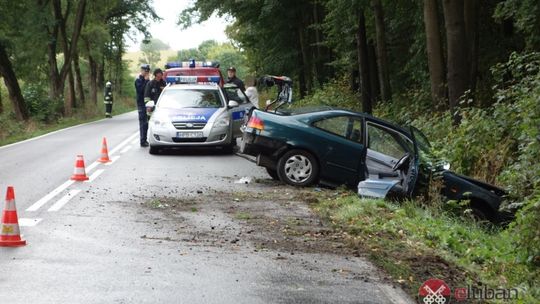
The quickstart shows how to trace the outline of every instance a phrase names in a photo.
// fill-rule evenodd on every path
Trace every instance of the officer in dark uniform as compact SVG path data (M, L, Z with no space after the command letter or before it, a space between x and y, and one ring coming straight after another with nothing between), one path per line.
M165 88L166 84L165 80L163 78L163 71L158 68L154 70L154 79L150 81L146 84L144 96L144 102L146 103L150 101L150 100L154 101L154 105L156 103L163 89Z
M245 87L243 82L236 76L236 68L234 67L229 67L227 70L228 77L227 82L227 83L231 83L234 84L243 91L245 91Z
M112 83L108 81L106 84L104 92L105 115L106 118L112 118L112 110L113 98L112 87Z
M147 141L148 120L146 112L144 97L145 89L146 85L149 81L150 73L150 66L147 64L142 64L140 68L141 70L139 75L135 81L137 104L139 121L140 133L140 143L141 147L146 147L149 145Z

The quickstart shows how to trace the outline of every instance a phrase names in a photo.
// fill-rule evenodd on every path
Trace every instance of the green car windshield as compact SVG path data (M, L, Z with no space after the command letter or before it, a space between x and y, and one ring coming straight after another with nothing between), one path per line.
M419 150L424 153L428 154L432 154L431 145L429 141L425 135L418 129L412 126L410 128L413 133L415 139Z
M417 145L420 163L425 165L433 171L439 171L445 166L446 162L438 158L433 152L432 147L429 141L425 135L418 129L412 126L411 125L410 129Z

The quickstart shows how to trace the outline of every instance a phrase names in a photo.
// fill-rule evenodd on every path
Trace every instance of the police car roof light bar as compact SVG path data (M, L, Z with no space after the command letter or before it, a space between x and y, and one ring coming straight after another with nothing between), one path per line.
M166 82L168 83L179 84L203 84L212 83L219 84L220 82L220 77L218 76L167 76L166 78Z
M218 68L220 67L220 63L216 61L196 61L192 59L188 61L178 62L169 62L165 64L165 69L176 68L185 68L190 67L188 68L203 67L209 67Z

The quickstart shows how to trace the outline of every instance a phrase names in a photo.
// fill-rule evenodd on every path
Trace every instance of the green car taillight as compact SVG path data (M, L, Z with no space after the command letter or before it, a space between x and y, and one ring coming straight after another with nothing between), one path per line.
M259 118L253 115L249 120L247 126L250 128L261 130L265 129L264 128L264 124L263 121Z

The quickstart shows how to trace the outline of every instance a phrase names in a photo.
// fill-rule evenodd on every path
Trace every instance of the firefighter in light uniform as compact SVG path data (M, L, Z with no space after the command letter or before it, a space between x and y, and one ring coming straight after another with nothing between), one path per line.
M110 118L112 118L112 107L113 101L112 84L109 80L106 84L104 94L105 113L105 117Z

